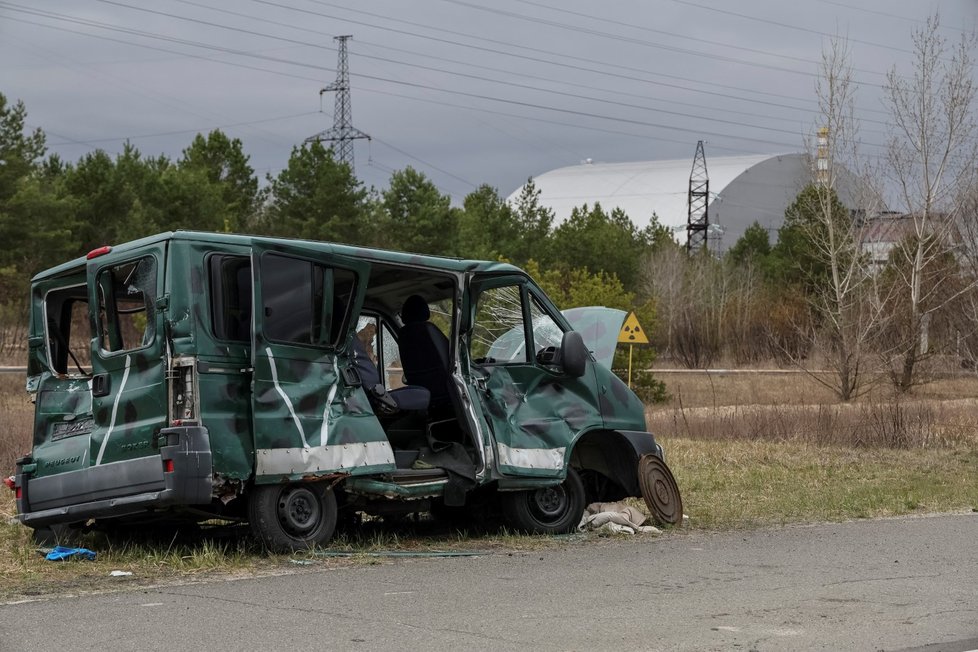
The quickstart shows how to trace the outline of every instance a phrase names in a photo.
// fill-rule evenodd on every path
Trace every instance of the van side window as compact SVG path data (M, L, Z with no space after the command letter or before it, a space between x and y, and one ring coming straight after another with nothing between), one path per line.
M397 341L387 324L374 314L361 314L357 321L356 336L359 342L353 342L358 355L365 353L370 362L379 369L381 383L388 389L394 389L404 386L403 373Z
M97 277L99 305L98 317L100 349L107 352L130 351L153 343L155 336L156 260L149 256L102 270Z
M85 284L73 287L54 290L48 293L45 298L45 330L47 341L50 366L55 373L64 375L74 373L87 375L90 371L91 322L89 318L87 290Z
M213 255L209 261L210 289L212 325L215 337L222 340L251 342L252 300L251 264L249 258L237 256Z
M511 362L524 363L529 361L526 343L525 324L523 316L521 288L517 284L487 289L480 293L477 302L476 315L471 339L470 352L473 360L489 363L504 363Z
M262 316L264 332L272 341L319 346L338 346L350 316L350 305L356 294L356 275L348 270L330 268L312 262L271 253L267 253L261 257L261 276Z

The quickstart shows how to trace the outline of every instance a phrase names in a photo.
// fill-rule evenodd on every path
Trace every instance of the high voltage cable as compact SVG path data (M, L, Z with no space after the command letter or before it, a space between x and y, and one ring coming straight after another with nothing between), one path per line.
M314 11L292 7L268 0L251 0L251 2L336 20L340 20L414 37L438 42L566 68L648 83L751 102L766 103L761 100L742 98L670 84L572 65L562 62L516 54L475 45L416 33L405 30L382 26ZM402 18L396 19L370 12L344 7L322 0L308 0L313 3L373 17L455 35L528 51L630 71L658 77L683 81L690 81L687 77L645 70L619 64L600 61L565 53L560 53L479 36L406 20ZM707 82L714 87L743 91L759 95L805 102L814 102L807 99L790 97L782 94L710 82ZM886 113L880 110L867 109L867 111L877 113ZM785 106L776 104L770 104L774 106Z
M374 137L372 139L401 154L419 162L439 172L462 182L473 188L477 188L477 185L457 175L442 169L415 156L405 151L400 149L393 145L378 138Z
M671 46L602 31L591 28L577 26L546 19L533 17L506 10L495 8L458 0L442 0L443 2L535 23L559 28L599 37L608 38L619 42L628 43L689 55L713 59L729 63L735 63L748 66L813 77L814 73L768 64L760 63L723 55L712 54L675 46Z
M697 130L604 115L506 99L413 83L376 76L358 74L354 76L439 92L545 110L657 128L703 134L784 147L785 143L757 138ZM192 47L198 47L231 54L238 54L279 63L293 63L318 70L329 70L323 67L264 55L259 55L245 51L181 39L127 28L123 28L93 21L68 17L50 12L41 12L20 7L8 2L0 2L0 5L12 6L28 13L88 26L117 31L133 35L162 40ZM756 127L764 131L771 131L770 127ZM795 133L784 130L778 130L784 133ZM274 74L278 72L259 69ZM143 46L143 44L132 43L131 45Z
M307 41L302 41L241 28L233 27L199 19L192 18L171 13L136 6L114 0L96 0L101 3L128 8L134 10L204 25L232 31L239 32L271 39L278 40L295 44L329 50L333 49L318 43L311 43ZM710 91L705 91L698 89L677 85L672 85L659 82L649 82L668 87L677 88L691 92L701 93L723 97L735 100L756 103L758 102L767 103L760 100L748 99ZM401 61L388 59L380 57L373 57L386 62L391 62L403 65L414 66L449 74L453 74L462 76L466 76L485 81L491 81L495 83L509 83L497 80L488 80L488 79L456 72L429 68L422 66ZM325 14L289 7L272 2L264 2L261 0L252 0L259 3L276 6L281 8L294 10L334 19L347 20ZM185 0L177 0L183 3L232 14L257 20L261 19L237 13L210 7ZM771 105L794 110L805 110L798 107L793 107L786 105L780 105L771 103ZM399 30L393 30L413 36L421 38L433 38L423 35L419 35ZM600 71L592 69L583 69L589 72L605 75L611 74L604 71ZM533 59L539 61L552 65L566 65L555 62L545 60ZM447 42L465 47L477 47L477 49L486 49L451 41ZM499 54L505 55L516 56L505 52L490 49L489 51ZM382 29L392 29L370 24L365 24L371 27ZM648 80L626 77L629 80L647 82ZM296 27L274 21L267 22L275 22L279 25L294 28ZM269 59L271 60L287 64L287 60L275 59ZM229 51L232 53L241 54L241 51ZM457 2L460 0L444 0L450 2ZM319 3L329 6L334 6L327 3ZM742 88L738 90L754 91ZM647 74L658 74L644 71ZM358 12L373 15L368 12ZM245 56L255 56L249 53ZM302 65L302 64L296 61L296 65ZM203 45L197 44L198 47L204 47ZM149 33L142 34L149 36ZM581 67L573 67L579 69Z
M597 20L611 24L647 32L669 36L676 36L675 32L654 29L643 25L633 24L604 17L587 14L530 0L514 0L520 3L541 8L552 11L573 15L591 20ZM712 46L718 46L769 56L796 61L810 65L819 65L819 61L794 56L783 53L719 42L703 39L687 34L683 34L682 39L706 43ZM867 69L853 69L858 72L885 77L885 73ZM450 2L454 0L442 0Z
M260 55L238 49L230 48L176 38L144 31L109 25L95 21L64 16L50 12L45 12L27 9L8 2L0 2L0 5L11 6L30 14L42 16L79 24L117 31L133 35L216 51L250 57L280 63L289 64L290 60L264 55ZM488 100L515 104L534 108L564 112L569 110L556 107L548 107L544 105L492 97L484 95L467 93L461 91L446 89L410 82L411 86L445 93L456 94ZM525 88L527 86L508 82L498 82L487 78L412 64L424 69L467 77ZM551 90L546 92L596 101L649 110L645 107L639 107L611 101L591 98L585 98L564 92ZM671 128L696 134L697 130L687 129L652 123L646 123L639 121L630 121L623 118L621 120L635 124L644 124L661 128ZM409 84L406 82L368 75L358 74L355 76L400 84ZM768 131L793 134L796 132L768 127L754 126L753 128ZM609 120L616 120L617 118L584 112L578 112L578 115L584 115ZM731 136L737 139L772 144L773 141L737 136ZM296 64L323 71L323 67L295 62ZM706 118L700 117L700 119L722 122L731 122L716 118ZM119 5L124 4L108 0L98 0L106 3ZM712 132L701 132L710 135L722 135ZM380 58L391 63L392 59ZM152 13L161 13L151 10L146 10ZM294 43L293 39L284 39Z
M139 43L67 28L10 16L8 20L19 22L57 31L65 32L116 43L176 55L182 58L198 59L224 65L276 75L316 83L321 83L321 78L310 77L279 71L249 65L177 50L169 49L144 43ZM325 72L336 72L323 66L309 66ZM0 1L0 5L6 4Z
M670 0L674 3L693 7L722 14L794 30L810 33L829 38L834 38L835 35L810 28L802 27L776 21L700 4L689 0ZM914 53L910 50L890 45L877 43L858 39L848 39L852 42L879 48L895 51L908 54Z
M818 2L848 9L899 20L912 23L919 25L924 25L925 21L895 14L888 11L879 11L840 2L836 0L817 0ZM960 33L969 34L975 31L945 25L941 25L941 29L952 30Z
M48 143L53 146L69 144L81 144L88 145L103 142L109 142L126 139L144 139L192 133L200 133L212 131L216 129L222 130L271 122L277 122L319 114L318 110L300 113L226 124L209 127L205 129L186 129L135 135L122 137L81 140L68 139L71 143Z
M673 106L691 106L708 109L701 104L671 100L663 100L635 93L605 88L596 88L592 85L572 82L565 80L556 80L552 78L472 63L464 63L465 67L476 68L506 74L513 74L530 79L568 86L583 88L659 102L668 102ZM252 20L260 20L282 27L321 34L319 31L278 21L274 21L248 14L211 6L190 0L172 0L179 3ZM370 45L387 50L458 64L460 61L438 56L377 43L358 37L357 42L362 45ZM725 113L743 115L774 120L795 121L795 118L788 118L777 116L759 114L755 112L741 111L726 109ZM402 60L392 60L361 53L357 56L372 58L407 66L416 65ZM811 109L786 105L777 106L811 113ZM731 96L725 96L739 101L756 102L756 100ZM697 89L684 89L693 92L704 92ZM452 71L441 71L447 74L457 74ZM507 83L497 80L491 80L500 83ZM871 122L885 123L877 121L867 120Z
M57 19L68 20L68 22L107 29L112 29L133 35L164 40L170 42L192 47L205 48L225 53L253 57L287 65L298 65L319 70L329 70L320 66L315 66L280 58L254 54L249 52L223 47L213 46L183 39L179 39L143 31L100 24L95 21L89 21L81 19L69 18L66 19L62 16L49 12L27 11L35 15ZM249 30L242 30L204 21L198 21L195 19L187 19L189 20L227 29L232 29L265 37L273 38L303 45L307 45L317 47L324 47L318 44L314 44L281 37L273 36ZM536 104L523 102L516 102L499 98L487 97L483 95L460 93L467 96L503 102L547 110L563 110ZM673 128L665 125L660 125L653 123L646 123L639 121L622 120L622 119L583 112L576 112L577 114L609 120L616 120L636 124L640 124L660 128ZM460 94L454 91L418 84L411 84L418 88L423 88L439 92L453 93ZM771 144L779 144L760 139L739 137L733 136L738 139ZM422 68L448 74L462 74L435 68L423 67ZM390 83L404 83L397 80L386 80L381 77L372 77L368 76L366 77ZM501 81L475 76L469 76L483 81L487 81L495 83L506 83ZM130 6L117 2L112 2L108 0L101 0L108 4L112 4L120 6ZM270 71L265 69L257 68L259 70L273 74L288 74L277 71ZM17 10L18 6L10 3L1 3ZM770 128L762 127L756 127L756 128L769 131L778 131ZM743 98L731 98L743 101L757 102L757 100L747 100ZM593 101L605 101L594 98L585 98L584 99L589 99ZM186 18L171 14L167 14L172 17L179 18ZM708 118L700 116L700 119L715 120L712 118ZM729 134L712 134L730 137ZM220 63L235 65L225 61L220 61ZM779 130L784 133L795 133L784 130ZM144 47L152 47L139 44L130 44L133 45L140 45ZM679 129L683 131L693 131L695 130ZM274 3L264 2L263 4L276 4ZM184 53L185 56L197 56L195 55L189 55ZM695 92L695 89L684 89L689 90ZM646 109L646 107L633 107L638 108ZM390 61L390 60L381 58L381 60ZM558 91L545 91L558 93ZM606 74L599 71L591 71ZM797 107L789 107L797 110ZM21 11L26 8L20 7ZM154 13L164 13L162 12L151 12ZM294 75L287 75L289 76L298 77ZM552 64L555 62L546 62ZM173 52L167 50L162 51Z
M688 145L688 140L673 139L646 134L641 134L586 125L556 121L550 118L542 118L490 109L480 106L474 106L450 103L440 99L436 100L408 95L391 91L368 88L361 88L361 92L378 94L437 105L463 109L477 112L558 126L580 130L639 138L656 142L661 142ZM737 153L743 150L711 144L711 149L718 149ZM780 146L791 148L797 146L779 142Z

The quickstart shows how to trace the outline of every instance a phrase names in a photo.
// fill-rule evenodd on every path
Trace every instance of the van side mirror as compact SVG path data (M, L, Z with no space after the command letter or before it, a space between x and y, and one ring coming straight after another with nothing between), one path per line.
M560 359L563 370L566 375L577 378L583 376L586 370L586 365L589 354L587 347L584 343L582 335L576 331L568 331L563 334L560 351Z

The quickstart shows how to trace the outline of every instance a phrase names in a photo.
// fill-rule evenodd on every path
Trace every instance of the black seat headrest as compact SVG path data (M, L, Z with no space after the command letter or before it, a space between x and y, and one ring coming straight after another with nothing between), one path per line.
M426 301L420 295L411 295L405 301L401 310L401 318L405 324L412 323L418 323L427 321L430 316L430 310Z

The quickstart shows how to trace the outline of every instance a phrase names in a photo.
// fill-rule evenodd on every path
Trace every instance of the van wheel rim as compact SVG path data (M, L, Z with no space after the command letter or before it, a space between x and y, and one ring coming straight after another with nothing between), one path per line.
M665 462L655 455L648 454L641 457L638 466L638 478L642 496L655 522L661 525L676 525L682 522L683 508L679 489L674 477Z
M284 490L279 497L277 513L280 523L286 531L293 535L301 536L310 533L318 526L320 520L320 507L315 495L310 489L303 487L297 487Z
M543 488L536 491L531 499L534 511L541 517L547 520L560 517L567 508L568 499L565 491L562 486L551 487Z

